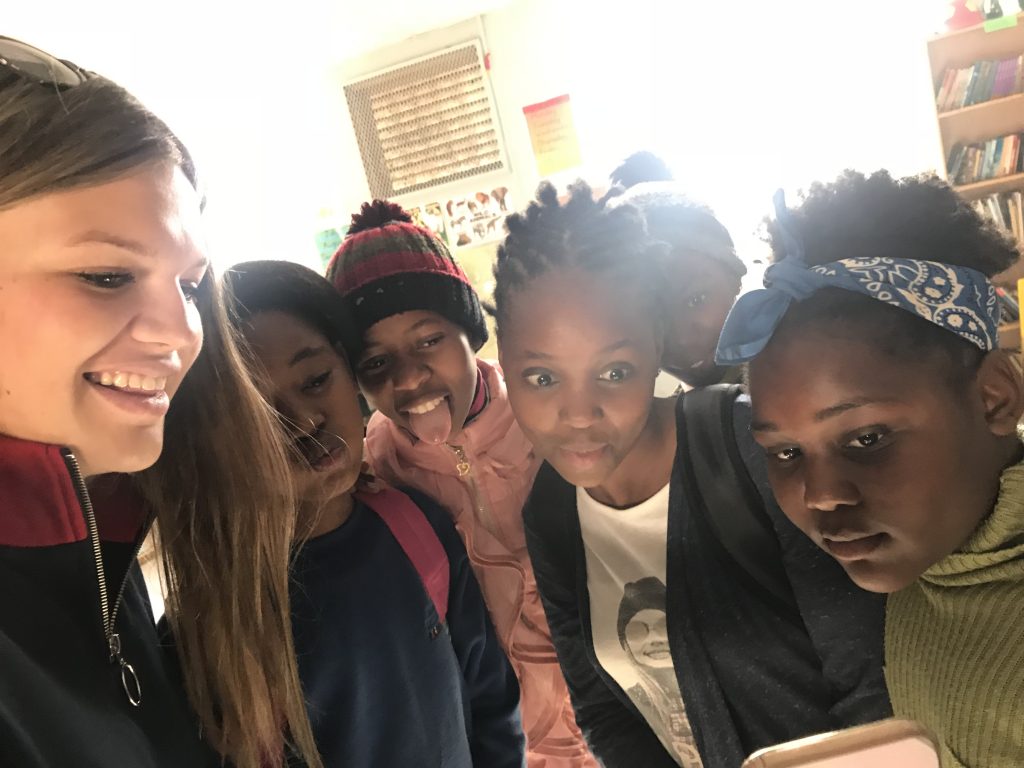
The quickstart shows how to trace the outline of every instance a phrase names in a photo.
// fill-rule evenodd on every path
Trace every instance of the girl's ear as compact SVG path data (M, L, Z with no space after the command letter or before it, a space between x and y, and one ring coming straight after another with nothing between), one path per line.
M994 435L1003 437L1016 435L1018 425L1024 412L1024 377L1021 364L1016 355L1002 350L995 350L986 355L979 369L976 380L989 429Z

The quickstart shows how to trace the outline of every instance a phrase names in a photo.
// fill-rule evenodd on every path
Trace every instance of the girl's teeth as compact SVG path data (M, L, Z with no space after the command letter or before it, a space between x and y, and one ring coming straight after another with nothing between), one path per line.
M444 397L440 397L435 400L413 408L408 409L410 413L418 415L426 413L437 407L444 399Z
M166 387L167 377L155 377L132 373L114 372L105 371L98 374L91 374L91 380L103 386L149 392L163 391Z

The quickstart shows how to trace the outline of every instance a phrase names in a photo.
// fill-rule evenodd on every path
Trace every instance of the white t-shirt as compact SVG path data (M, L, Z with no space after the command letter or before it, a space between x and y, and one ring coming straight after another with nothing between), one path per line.
M666 561L669 489L667 485L647 501L627 509L614 509L592 499L583 488L576 487L577 505L586 558L592 629L597 660L628 695L667 750L683 768L700 768L701 762L679 689L669 646L666 619Z

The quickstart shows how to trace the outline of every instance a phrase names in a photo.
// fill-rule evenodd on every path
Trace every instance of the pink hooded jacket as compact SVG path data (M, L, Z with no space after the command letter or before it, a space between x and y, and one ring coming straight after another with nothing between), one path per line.
M451 512L478 580L498 636L516 672L521 688L521 709L527 741L529 768L598 768L576 724L565 682L557 660L527 552L521 512L540 464L513 417L500 367L478 360L491 400L461 433L459 445L432 445L417 441L378 411L369 421L366 440L366 458L378 477L397 487L408 486L426 493Z

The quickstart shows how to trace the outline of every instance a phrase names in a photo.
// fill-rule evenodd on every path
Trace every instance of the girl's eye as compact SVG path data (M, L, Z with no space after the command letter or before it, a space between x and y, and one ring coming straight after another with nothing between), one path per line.
M372 372L380 370L386 363L386 358L383 356L378 356L367 359L358 366L362 372Z
M769 457L780 463L787 463L793 461L801 455L800 449L793 447L789 447L779 450L773 450L768 452Z
M199 297L200 291L200 284L193 281L183 281L181 284L181 290L186 299L190 303L196 303Z
M626 367L614 367L600 374L598 378L601 380L613 383L619 383L624 381L630 377L632 370Z
M700 293L692 296L687 300L686 305L689 308L696 308L703 305L707 300L707 293Z
M125 286L134 282L134 277L131 273L125 272L84 272L76 274L82 281L94 287L107 290L115 290Z
M886 436L886 432L879 430L861 433L847 443L845 447L855 449L865 449L874 447L880 444Z
M331 371L329 370L307 381L303 387L303 391L317 391L324 387L330 379Z
M525 373L524 378L531 386L539 388L546 388L551 386L556 383L552 374L548 372L536 372L538 373L526 374Z
M426 348L435 346L439 343L444 339L444 334L438 334L422 341L420 344L420 348Z

